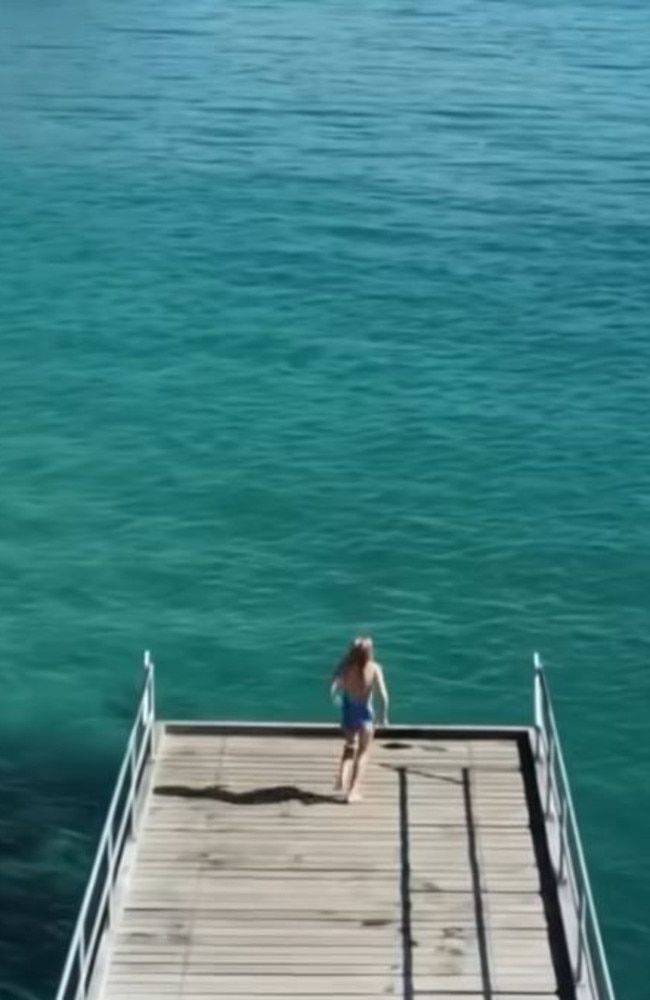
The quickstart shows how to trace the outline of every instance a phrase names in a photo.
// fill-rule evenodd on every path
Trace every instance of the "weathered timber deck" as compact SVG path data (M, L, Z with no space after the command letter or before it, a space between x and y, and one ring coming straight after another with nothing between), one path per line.
M548 854L527 733L423 735L375 744L362 803L348 806L332 799L332 783L339 742L330 735L288 735L286 730L234 734L220 729L161 726L132 855L124 859L110 930L93 981L96 1000L183 1000L277 998L437 998L441 1000L547 1000L574 995L554 883L547 874Z

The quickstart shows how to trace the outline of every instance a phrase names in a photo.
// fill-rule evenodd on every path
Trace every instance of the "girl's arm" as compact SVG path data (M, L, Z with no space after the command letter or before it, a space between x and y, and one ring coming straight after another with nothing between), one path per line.
M388 726L388 716L389 698L384 676L383 669L380 664L375 663L375 676L374 681L381 703L381 707L380 724L384 726Z

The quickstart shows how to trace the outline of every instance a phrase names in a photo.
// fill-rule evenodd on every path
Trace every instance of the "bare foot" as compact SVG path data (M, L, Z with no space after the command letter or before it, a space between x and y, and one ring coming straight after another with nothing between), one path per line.
M349 803L353 803L361 801L362 797L360 792L356 789L352 789L348 794L346 800Z

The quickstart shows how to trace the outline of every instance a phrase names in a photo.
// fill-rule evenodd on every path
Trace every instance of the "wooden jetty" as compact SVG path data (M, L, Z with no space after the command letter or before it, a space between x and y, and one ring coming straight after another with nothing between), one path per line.
M331 791L340 741L335 727L155 722L152 663L147 657L144 691L56 1000L235 1000L335 998L436 998L440 1000L614 1000L543 670L537 661L535 725L513 729L400 727L379 733L368 770L363 801L346 806Z

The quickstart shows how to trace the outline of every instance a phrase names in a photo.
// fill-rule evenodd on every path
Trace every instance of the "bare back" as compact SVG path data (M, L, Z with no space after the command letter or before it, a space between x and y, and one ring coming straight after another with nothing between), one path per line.
M360 701L367 700L371 695L377 678L378 664L371 660L364 664L349 663L342 672L340 678L340 685L342 690L356 700Z

